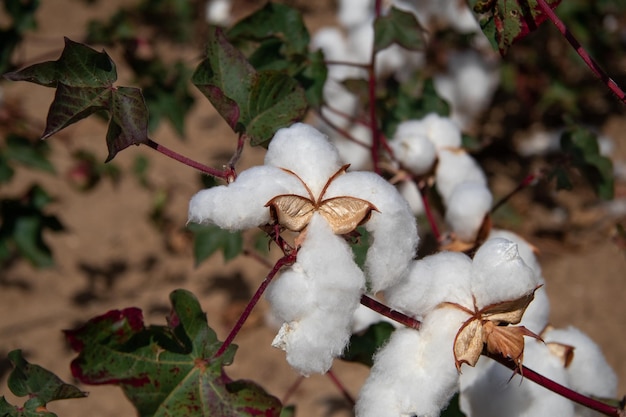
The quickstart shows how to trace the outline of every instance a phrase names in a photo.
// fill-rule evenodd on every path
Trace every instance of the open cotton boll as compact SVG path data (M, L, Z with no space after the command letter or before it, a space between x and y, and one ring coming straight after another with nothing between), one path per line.
M373 19L374 3L372 0L340 0L338 6L338 12L337 17L340 23L343 27L350 28L354 26L370 23Z
M267 166L257 166L242 172L233 183L200 191L191 198L189 206L188 221L203 224L214 224L222 228L230 230L241 230L265 224L270 221L270 213L265 204L272 198L277 195L289 193L296 193L306 196L306 190L297 178L275 167Z
M450 148L459 148L462 144L462 136L459 128L450 118L442 116L436 113L428 113L422 120L423 123L427 131L427 135L437 149Z
M436 185L440 195L443 197L444 201L448 201L455 187L459 184L465 182L473 182L486 185L487 181L485 175L480 167L474 159L468 154L461 150L455 150L441 149L438 154L439 159L435 175Z
M459 375L455 367L452 346L457 331L467 317L466 313L453 309L437 309L425 319L419 331L408 329L400 329L395 331L386 345L376 354L371 372L360 392L355 407L356 417L403 416L417 415L437 417L458 389Z
M419 190L414 182L409 180L405 180L398 183L396 186L399 192L409 205L411 212L416 216L420 215L424 213L424 207L422 197Z
M606 360L598 345L590 338L577 328L571 326L564 329L552 329L546 332L543 336L546 343L555 342L569 345L574 347L574 354L573 359L566 369L568 374L569 382L569 386L573 389L584 394L607 398L615 398L617 394L617 376Z
M215 25L226 26L231 23L231 0L210 0L206 6L206 19L208 23Z
M500 238L488 240L479 248L473 259L471 274L472 274L472 292L475 298L477 307L481 308L499 302L515 300L533 291L539 284L538 280L534 273L523 261L519 255L516 243Z
M436 155L435 148L431 141L424 135L418 133L414 134L410 134L407 128L402 129L399 127L394 136L394 140L389 142L395 156L402 165L416 175L420 175L429 171L432 167L436 159Z
M401 281L395 285L385 290L385 298L391 307L417 318L421 319L443 302L451 302L472 308L472 297L470 289L470 272L472 261L467 255L456 252L441 252L412 262L408 275Z
M460 240L467 242L474 242L478 232L485 218L491 207L492 201L492 194L484 184L468 182L457 185L454 189L449 199L446 203L447 207L445 214L445 221Z
M402 278L416 253L417 246L419 239L416 222L407 203L393 186L377 174L369 172L350 172L345 175L339 176L328 188L324 198L329 198L348 195L368 201L376 207L377 211L372 212L369 220L365 223L365 227L371 235L371 243L366 255L365 266L372 292L375 293L388 287Z
M331 144L326 136L312 126L302 123L296 123L289 127L280 129L275 134L268 148L265 158L265 164L296 172L299 177L311 190L316 199L329 178L343 165L336 148Z

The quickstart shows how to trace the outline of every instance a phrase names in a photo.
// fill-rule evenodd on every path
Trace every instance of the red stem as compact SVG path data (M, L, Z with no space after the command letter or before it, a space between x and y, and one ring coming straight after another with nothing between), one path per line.
M534 185L539 178L538 175L530 174L521 181L513 190L499 200L491 209L491 213L493 213L509 200L516 194L529 186Z
M377 120L376 107L376 73L375 69L376 59L376 51L373 44L372 47L372 51L369 64L367 68L368 72L368 93L370 116L370 125L372 136L371 154L373 167L374 172L380 174L379 159L379 152L381 139ZM376 18L381 17L382 5L382 0L376 0L375 5L375 12Z
M349 403L352 407L353 406L355 405L355 401L351 394L350 394L344 386L339 380L332 370L329 370L326 374L340 391L344 397Z
M216 358L223 354L232 343L255 306L271 281L281 268L294 262L297 252L293 251L279 259L259 287L248 303L245 309L240 316L235 325L231 330L229 334L213 357Z
M625 102L626 100L626 94L617 84L588 53L584 48L550 7L545 0L537 0L537 4L553 23L571 45L597 78L601 80L620 101Z
M360 301L361 304L397 322L406 326L417 330L422 325L419 321L407 316L402 313L398 311L393 310L389 307L370 297L366 295L362 295Z
M622 411L612 406L592 398L585 396L541 375L534 371L522 365L522 376L540 385L545 388L570 400L603 414L608 416L623 417L624 415ZM513 361L500 355L493 355L489 354L488 356L499 363L514 371L518 370L517 364Z
M231 170L218 170L199 163L193 160L181 155L150 139L145 144L145 145L161 153L166 156L214 177L227 180L235 174Z
M431 208L429 201L427 192L428 186L426 185L421 186L418 184L416 184L420 193L424 210L426 216L432 232L437 242L440 242L441 234L438 227Z
M305 376L299 375L297 379L294 382L289 388L288 390L281 400L281 402L284 406L287 402L300 385L304 380Z

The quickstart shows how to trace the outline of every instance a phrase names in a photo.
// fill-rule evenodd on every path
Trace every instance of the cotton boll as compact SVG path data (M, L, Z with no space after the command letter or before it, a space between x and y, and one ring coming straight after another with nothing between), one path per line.
M413 262L405 279L385 291L385 298L391 307L421 320L442 302L450 302L473 308L472 297L470 289L470 273L472 262L470 258L464 254L455 252L441 252Z
M419 239L415 220L407 203L392 185L378 175L370 172L350 172L339 177L331 183L324 197L329 198L347 195L368 201L376 207L377 211L372 212L369 220L365 223L365 227L371 235L372 240L366 256L365 266L372 292L375 293L388 287L402 278L415 254Z
M465 152L460 150L453 150L441 149L439 152L439 160L435 175L437 188L444 201L448 201L455 187L462 182L472 182L485 185L487 184L486 178L481 168L473 158Z
M230 25L231 19L231 0L212 0L207 3L206 8L206 19L209 24L224 26Z
M315 198L318 197L327 181L342 165L336 148L329 142L327 137L312 126L302 123L297 123L287 128L279 129L270 143L265 158L265 164L289 170L296 173L301 180L309 187Z
M451 195L447 203L447 209L445 215L445 221L460 240L467 242L474 242L485 217L489 212L492 202L492 194L484 184L467 182L457 185Z
M360 25L369 23L373 20L374 2L371 0L340 0L338 6L339 6L337 18L343 27L350 28Z
M572 362L566 367L571 388L584 394L607 398L614 398L617 394L617 376L606 360L599 347L596 343L580 330L570 326L564 329L554 329L550 330L544 334L544 339L546 343L555 342L569 345L574 347L574 354Z
M265 204L276 195L285 194L298 194L306 196L306 191L301 182L294 176L274 167L266 166L259 166L243 171L234 182L226 186L220 186L201 191L192 197L189 206L188 221L203 224L214 224L222 228L230 230L241 230L265 224L270 221L270 213Z
M478 250L473 258L472 271L472 292L476 300L477 307L481 308L499 302L515 300L533 291L538 285L538 280L534 273L523 261L519 255L516 244L505 239L497 238L486 241Z
M336 60L345 59L347 52L345 42L345 38L342 31L340 29L332 27L325 27L318 30L312 37L310 46L312 50L322 49L325 59L330 60ZM330 66L329 71L336 67L339 66Z
M416 175L420 175L429 171L432 167L436 159L436 154L434 145L426 136L418 133L412 134L406 125L404 127L399 126L394 136L394 140L389 143L394 153L394 155L402 165ZM407 124L412 122L403 122Z
M331 79L327 79L323 89L324 98L325 102L340 114L330 109L324 105L321 110L324 117L327 120L334 126L345 129L351 125L350 117L344 115L350 116L355 114L359 103L359 98L350 92L338 81Z
M462 141L461 132L459 128L450 118L439 115L435 113L430 113L422 119L422 121L426 128L428 137L433 143L437 149L450 148L457 148L461 147Z
M424 214L424 207L422 197L420 192L416 184L411 180L401 181L401 182L397 184L397 189L404 199L408 202L411 212L416 216Z

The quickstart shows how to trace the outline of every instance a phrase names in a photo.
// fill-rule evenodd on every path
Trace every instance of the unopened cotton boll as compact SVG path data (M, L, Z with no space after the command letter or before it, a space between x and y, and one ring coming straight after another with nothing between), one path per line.
M588 336L578 329L570 326L564 329L552 329L546 332L543 336L546 343L555 342L560 343L574 347L574 355L572 361L566 369L569 381L569 386L576 391L588 395L606 398L614 398L617 394L617 376L606 360L599 346Z
M487 185L487 181L485 175L480 167L472 157L464 151L460 150L455 150L441 149L438 154L439 159L435 175L437 188L444 201L447 202L456 186L461 183L470 183L470 182Z
M447 207L445 214L445 220L457 237L463 241L468 242L474 242L478 232L486 216L490 210L492 202L492 194L484 184L468 182L456 186L446 203Z
M539 285L538 280L534 273L523 261L519 255L516 243L500 238L488 240L480 247L473 258L472 269L472 292L475 298L477 307L481 308L496 303L515 300L530 293Z
M413 317L421 319L443 302L451 302L472 308L472 297L470 289L470 273L472 262L467 255L456 252L441 252L413 262L406 277L397 284L385 290L385 298L391 307Z
M371 235L371 243L366 256L365 266L368 279L373 293L380 291L399 281L406 272L411 261L415 255L419 238L415 220L407 203L393 186L377 174L369 172L350 172L335 179L328 188L324 198L329 198L347 195L365 200L374 205L377 210L372 212L370 218L364 225L366 229Z

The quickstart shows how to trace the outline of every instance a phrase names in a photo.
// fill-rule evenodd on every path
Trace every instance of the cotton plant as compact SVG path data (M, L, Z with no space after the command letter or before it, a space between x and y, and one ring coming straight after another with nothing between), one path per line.
M278 130L268 148L263 165L245 170L230 184L199 191L190 201L189 221L202 224L213 224L228 230L240 230L262 226L295 232L296 261L271 283L267 291L267 297L275 315L284 322L272 344L286 351L288 363L304 375L327 372L333 359L343 352L351 334L352 316L365 289L375 293L396 284L404 275L416 251L418 236L415 221L406 202L391 184L372 172L348 171L348 166L343 164L336 149L321 132L306 124L296 123L290 127ZM362 224L371 238L363 270L356 265L352 251L343 236L351 234Z
M386 300L391 307L421 321L420 330L408 329L397 330L375 356L371 372L360 393L356 406L356 415L360 417L377 416L438 416L455 392L459 391L459 373L463 365L475 366L483 350L509 357L520 365L524 355L524 336L539 337L523 327L506 325L519 323L538 286L536 274L523 261L519 255L516 244L506 239L497 238L486 241L471 260L465 253L443 252L415 261L405 279L385 291Z

